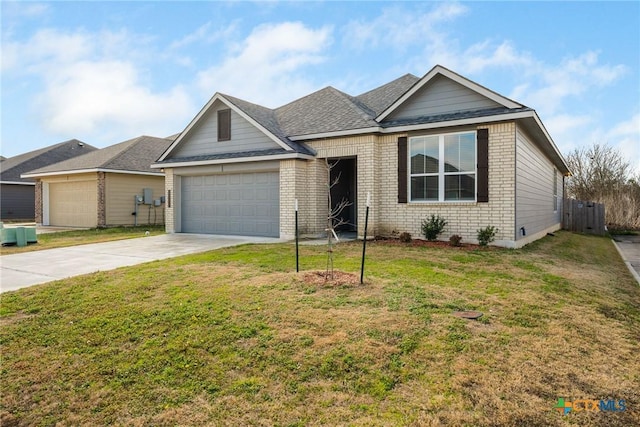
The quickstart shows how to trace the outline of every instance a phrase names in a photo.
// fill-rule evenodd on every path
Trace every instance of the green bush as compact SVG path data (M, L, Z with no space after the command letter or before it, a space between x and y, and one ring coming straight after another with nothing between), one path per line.
M486 246L495 240L495 237L499 229L493 226L492 226L488 226L484 228L477 230L477 238L480 246Z
M430 218L427 221L426 219L422 221L421 229L423 234L428 241L433 241L437 239L438 235L442 233L444 229L447 224L447 221L439 215L432 214Z

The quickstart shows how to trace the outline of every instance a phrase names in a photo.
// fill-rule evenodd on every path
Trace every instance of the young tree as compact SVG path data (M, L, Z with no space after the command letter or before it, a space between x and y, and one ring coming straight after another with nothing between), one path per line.
M334 280L333 253L333 239L338 237L335 230L342 225L346 224L348 222L343 219L341 214L343 210L352 204L344 198L334 205L332 198L331 189L337 185L340 179L340 173L333 180L331 170L337 165L338 161L330 163L328 159L325 159L325 164L327 175L327 180L328 186L327 190L328 198L327 230L327 265L325 278L328 280Z

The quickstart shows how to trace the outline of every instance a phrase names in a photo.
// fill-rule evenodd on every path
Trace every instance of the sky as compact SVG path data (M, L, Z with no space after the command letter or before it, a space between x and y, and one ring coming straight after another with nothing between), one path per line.
M329 85L355 96L410 72L420 78L438 63L488 88L536 110L563 156L596 143L612 145L640 174L640 2L416 2L344 2L154 1L91 1L17 2L1 1L1 155L9 157L74 138L101 148L142 135L163 137L181 132L217 91L274 109Z

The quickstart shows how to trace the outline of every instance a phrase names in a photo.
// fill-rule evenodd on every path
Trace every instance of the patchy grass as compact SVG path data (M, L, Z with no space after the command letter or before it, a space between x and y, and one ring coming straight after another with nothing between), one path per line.
M139 226L135 227L123 227L97 228L86 230L79 230L65 231L37 234L38 243L28 245L23 247L11 246L0 246L0 255L4 255L48 249L86 244L141 237L148 231L152 235L164 234L164 226Z
M560 232L519 250L461 251L451 248L405 247L378 242L368 244L365 284L339 284L305 279L305 272L322 269L326 262L324 247L302 246L300 275L294 272L293 245L248 245L94 274L3 294L0 308L1 384L0 410L2 425L190 425L516 426L627 426L640 424L640 291L608 239ZM565 416L552 409L559 399L625 399L627 411L612 413L572 412ZM353 243L336 246L335 266L343 272L359 273L361 245ZM462 320L451 315L456 310L478 310L485 314L479 321Z

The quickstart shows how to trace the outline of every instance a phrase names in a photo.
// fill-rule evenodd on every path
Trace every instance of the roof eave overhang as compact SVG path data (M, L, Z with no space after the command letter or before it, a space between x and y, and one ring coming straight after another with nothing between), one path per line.
M53 176L70 175L74 175L88 173L94 173L101 172L123 174L136 175L159 176L165 175L161 172L151 172L139 171L123 170L100 168L92 168L88 169L81 169L75 170L57 171L37 173L29 173L20 175L23 178L39 178Z
M314 156L300 153L288 153L286 154L282 154L262 156L241 157L220 159L202 160L179 162L173 162L169 161L165 163L156 163L150 166L154 169L174 168L194 166L200 166L224 164L254 162L262 161L279 160L296 159L311 160L315 158Z
M528 130L538 133L538 137L546 141L548 147L540 147L555 161L557 168L566 176L571 176L571 171L564 158L539 117L535 111L530 111L531 114L521 120L526 126Z
M13 181L0 181L0 184L20 185L35 186L35 182L31 182Z
M447 127L453 127L471 125L475 125L485 123L493 123L497 122L522 119L531 115L532 111L524 111L515 113L501 114L454 120L442 121L420 124L402 125L384 128L381 132L387 134L385 133L407 132L427 129L431 129Z

